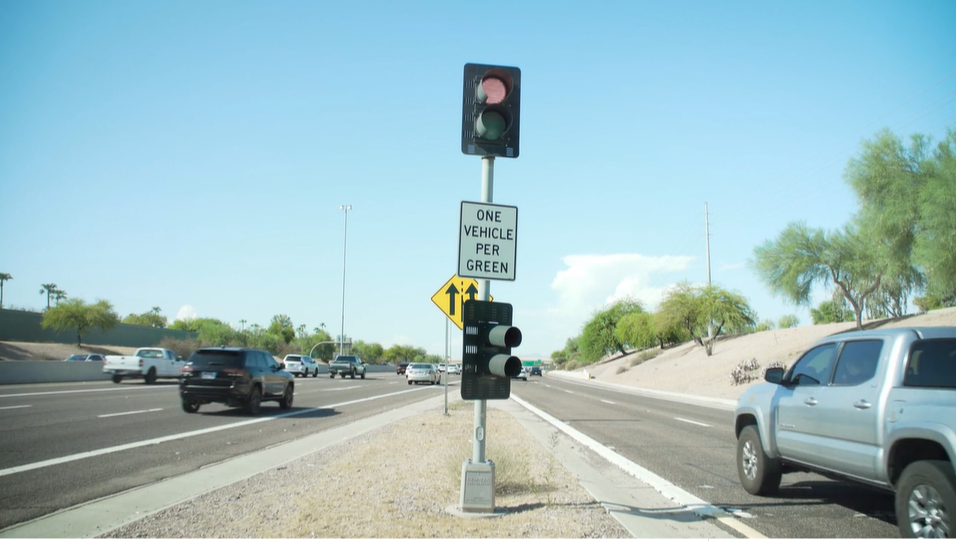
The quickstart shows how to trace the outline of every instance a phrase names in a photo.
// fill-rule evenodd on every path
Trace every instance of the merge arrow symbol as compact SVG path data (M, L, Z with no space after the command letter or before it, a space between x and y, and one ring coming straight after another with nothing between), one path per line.
M454 316L455 314L456 304L455 300L456 296L459 292L455 285L451 284L445 292L445 293L449 295L449 315Z

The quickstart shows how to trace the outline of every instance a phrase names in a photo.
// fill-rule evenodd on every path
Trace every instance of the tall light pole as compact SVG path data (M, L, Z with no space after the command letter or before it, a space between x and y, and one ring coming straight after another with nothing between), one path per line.
M340 210L345 210L345 228L343 254L343 275L342 298L341 334L340 337L340 355L344 355L344 347L345 335L344 331L345 317L345 304L346 282L346 266L347 244L347 234L348 212L352 208L351 205L340 205Z

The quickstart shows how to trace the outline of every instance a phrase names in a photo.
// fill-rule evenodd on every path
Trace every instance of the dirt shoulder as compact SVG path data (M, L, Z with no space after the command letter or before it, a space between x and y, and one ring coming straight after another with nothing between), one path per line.
M716 398L735 399L752 384L759 383L759 379L743 385L734 385L730 374L737 365L755 358L761 369L775 361L781 361L788 365L817 340L832 334L854 330L856 323L836 323L774 330L726 338L718 341L711 356L707 356L704 348L693 343L688 343L668 349L652 359L641 362L638 352L587 367L587 372L596 379L627 386ZM922 326L956 326L956 307L897 319L864 322L866 328Z
M61 361L74 354L130 355L135 352L137 348L131 347L92 345L77 346L76 344L19 342L0 341L0 361Z

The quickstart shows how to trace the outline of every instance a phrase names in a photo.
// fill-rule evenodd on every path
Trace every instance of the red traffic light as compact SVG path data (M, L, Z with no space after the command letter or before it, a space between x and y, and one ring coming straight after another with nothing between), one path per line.
M520 102L520 69L512 67L466 64L464 69L462 131L462 152L469 155L514 157L518 157L518 126Z

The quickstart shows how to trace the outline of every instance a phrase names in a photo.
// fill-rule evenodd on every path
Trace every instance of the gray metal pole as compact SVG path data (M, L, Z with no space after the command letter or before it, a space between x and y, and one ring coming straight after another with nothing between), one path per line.
M487 405L487 400L479 400L475 402L474 417L474 428L473 463L485 463L485 444ZM481 202L488 203L493 203L494 169L494 156L482 157ZM490 280L478 280L478 299L484 301L490 301Z
M345 335L344 331L345 317L346 279L346 266L347 244L347 225L348 211L352 208L351 205L340 205L340 210L345 210L345 227L343 253L343 276L342 299L341 329L339 354L344 356L344 349Z

